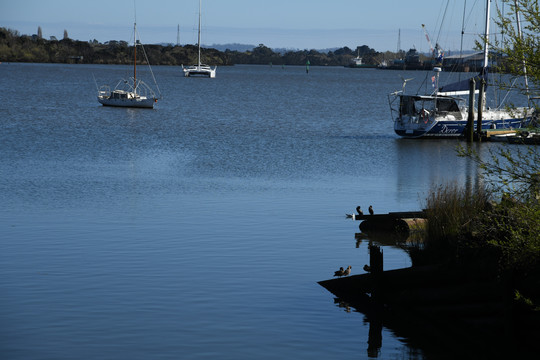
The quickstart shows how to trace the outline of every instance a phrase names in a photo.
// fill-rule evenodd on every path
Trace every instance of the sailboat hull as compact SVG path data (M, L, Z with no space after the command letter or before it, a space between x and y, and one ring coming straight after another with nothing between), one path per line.
M435 119L426 123L410 117L406 121L403 117L395 120L394 130L397 135L407 138L451 138L464 136L467 124L467 120L443 120ZM482 130L485 131L491 129L520 129L526 127L530 123L531 119L526 117L514 118L507 117L502 119L493 120L487 119L482 119ZM476 119L474 123L476 131Z
M216 68L204 67L192 66L194 67L188 67L183 69L185 78L186 77L193 77L197 76L204 77L215 78L216 74Z
M105 106L120 107L143 108L153 108L156 100L152 98L148 99L149 98L141 99L114 99L103 97L98 96L98 100L101 104Z

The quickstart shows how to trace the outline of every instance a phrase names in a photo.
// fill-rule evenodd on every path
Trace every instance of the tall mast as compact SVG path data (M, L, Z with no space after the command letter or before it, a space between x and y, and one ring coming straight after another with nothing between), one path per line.
M467 1L465 0L464 3L462 20L461 37L460 50L460 54L459 56L460 60L459 60L462 65L463 65L463 44L465 29L465 23L466 9L466 5ZM458 79L459 82L461 79L461 72L459 72Z
M199 2L199 15L198 34L198 65L200 68L201 64L201 59L200 61L201 55L201 0Z
M134 87L134 92L136 92L136 69L137 55L137 42L136 33L137 35L136 26L136 21L134 24L134 84L133 89Z
M484 51L484 55L483 66L484 70L488 67L488 63L489 41L489 37L490 15L490 4L491 0L486 0L486 15L485 28Z

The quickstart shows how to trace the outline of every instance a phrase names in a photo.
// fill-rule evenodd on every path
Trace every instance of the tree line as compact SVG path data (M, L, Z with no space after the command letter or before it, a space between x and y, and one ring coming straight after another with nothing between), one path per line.
M133 60L133 46L124 41L111 40L102 44L96 40L88 41L82 41L70 39L65 31L63 39L59 40L52 38L48 40L42 38L39 29L37 35L21 35L18 31L0 27L0 62L77 63L98 64L130 64ZM334 51L322 52L314 50L293 50L281 52L276 52L261 43L250 51L237 51L229 50L221 51L211 48L201 49L202 62L212 65L257 64L290 65L304 65L308 62L315 66L347 66L354 57L358 55L362 57L365 64L379 64L384 58L392 57L391 53L380 53L366 45L360 46L353 50L347 47L340 48ZM173 45L145 45L144 48L149 62L153 65L189 65L197 63L198 49L196 45L177 46Z

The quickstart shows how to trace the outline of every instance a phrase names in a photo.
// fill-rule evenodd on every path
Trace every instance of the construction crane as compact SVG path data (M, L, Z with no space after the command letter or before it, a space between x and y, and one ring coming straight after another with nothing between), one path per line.
M434 48L432 44L427 30L424 23L422 26L425 36L430 47L430 50L433 58L437 60L438 62L442 62L442 58L444 54L438 43L436 43L435 48Z
M424 32L425 36L430 47L431 53L433 54L434 49L432 45L431 41L429 37L429 35L425 26L425 24L422 24L422 28Z

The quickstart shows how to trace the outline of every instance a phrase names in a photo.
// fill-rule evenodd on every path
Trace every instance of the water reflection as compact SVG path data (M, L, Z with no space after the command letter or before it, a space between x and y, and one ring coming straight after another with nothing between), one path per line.
M349 298L343 297L335 297L334 302L338 307L344 309L344 311L350 313L352 309L365 315L365 322L369 325L367 344L367 354L368 358L380 358L383 341L383 320L388 317L387 310L381 301L377 301L380 297L376 286L372 284L371 291L366 293L361 296L357 293L353 296ZM363 268L366 274L360 276L368 277L368 275L374 279L367 279L368 282L378 278L383 275L383 252L381 247L385 246L389 246L401 249L406 249L410 237L402 233L379 231L355 233L356 248L360 248L360 245L364 242L368 242L369 262ZM387 328L393 330L388 325Z
M454 181L463 185L468 189L481 185L483 181L480 168L471 158L458 156L459 147L469 146L463 142L452 140L434 140L412 141L405 139L399 139L395 143L397 157L396 161L397 167L397 187L401 193L415 192L422 202L430 188L434 185L446 184ZM475 143L471 145L476 153L483 159L486 155L486 146L491 145Z
M360 248L362 242L368 242L369 245L374 242L380 245L385 246L390 246L403 249L407 244L410 237L414 237L415 235L410 235L400 232L374 231L366 232L355 233L354 237L356 241L356 248Z
M369 326L367 344L367 354L369 358L378 358L381 352L383 336L382 334L383 330L383 323L382 308L377 309L373 307L363 307L359 304L355 304L355 306L352 306L347 302L335 296L334 302L338 307L343 309L345 312L350 313L356 311L365 314L364 322Z

